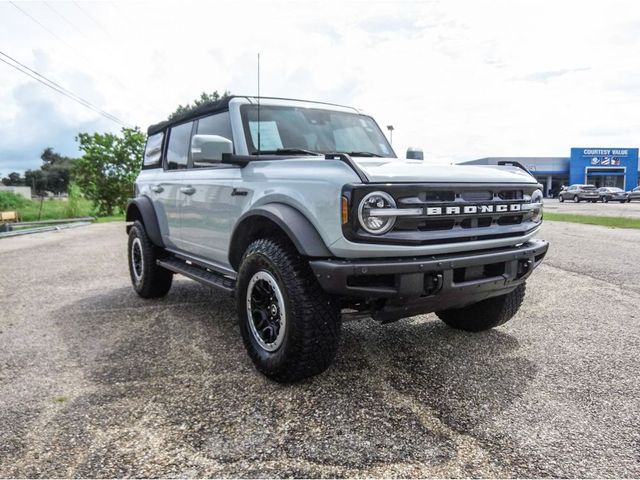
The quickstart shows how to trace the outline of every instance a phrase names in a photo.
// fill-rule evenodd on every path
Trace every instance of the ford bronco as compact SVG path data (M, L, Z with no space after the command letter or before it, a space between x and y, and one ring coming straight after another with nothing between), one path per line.
M322 372L331 364L338 347L342 320L364 315L384 323L432 311L450 327L477 332L504 324L518 311L525 293L525 281L546 254L549 243L535 238L543 218L541 185L520 165L482 166L448 165L398 158L374 119L354 108L306 101L235 96L205 105L176 118L149 127L142 169L135 184L135 196L126 211L130 278L137 294L145 298L166 296L177 273L235 296L241 337L256 368L274 381L290 382Z

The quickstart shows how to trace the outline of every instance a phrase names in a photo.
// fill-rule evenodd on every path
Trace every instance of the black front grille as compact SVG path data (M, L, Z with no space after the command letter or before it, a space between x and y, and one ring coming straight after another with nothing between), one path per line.
M353 189L349 194L354 215L350 216L352 222L343 229L347 238L357 241L419 245L452 243L524 236L539 225L530 221L530 214L525 210L513 210L513 205L523 206L527 201L528 197L539 186L535 184L519 184L507 189L504 185L457 184L444 188L440 185L403 184L405 185L370 185ZM357 219L357 206L364 195L375 190L385 190L394 197L398 209L410 209L423 208L423 214L414 216L398 216L394 227L383 235L371 235L361 229Z

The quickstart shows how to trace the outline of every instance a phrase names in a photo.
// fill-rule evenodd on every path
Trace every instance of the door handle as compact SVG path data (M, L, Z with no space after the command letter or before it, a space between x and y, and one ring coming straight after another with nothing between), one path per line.
M155 193L162 193L164 190L165 189L161 186L157 185L153 185L149 188Z
M194 187L190 186L184 186L186 187L181 187L180 190L183 193L187 195L191 195L195 193L196 191L196 189Z

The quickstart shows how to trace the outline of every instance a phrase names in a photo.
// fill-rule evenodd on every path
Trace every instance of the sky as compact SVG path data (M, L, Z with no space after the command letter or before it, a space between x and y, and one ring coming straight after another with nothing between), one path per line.
M382 127L394 125L393 146L402 155L408 146L423 147L426 159L464 160L489 156L568 156L570 147L639 147L640 139L640 1L451 0L441 1L237 1L121 2L116 0L88 2L0 2L0 52L8 55L126 123L146 128L205 91L222 90L251 95L257 94L257 52L261 54L261 95L334 102L357 107L374 116ZM39 167L41 151L48 146L65 155L78 156L77 132L117 132L122 126L74 102L0 62L0 175Z

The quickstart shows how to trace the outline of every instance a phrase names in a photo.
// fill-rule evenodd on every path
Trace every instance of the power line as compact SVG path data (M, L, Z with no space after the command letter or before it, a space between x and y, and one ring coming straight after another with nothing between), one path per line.
M73 28L75 30L83 36L88 39L84 32L83 32L73 23L63 15L48 2L46 1L41 2L46 6L52 11L60 18Z
M10 62L0 57L0 61L8 65L62 95L76 102L108 119L124 127L131 128L132 126L115 116L103 110L86 100L65 88L36 71L30 68L1 51L0 55L10 60Z
M48 78L12 57L1 51L0 50L0 55L4 56L16 64L41 78L45 81L57 88L74 97L78 100L90 107L98 110L98 113L106 115L110 117L115 121L125 124L125 122L92 104L88 101L70 91L61 85Z
M92 21L110 38L112 38L111 36L101 24L91 15L77 2L74 0L72 0L72 3L88 18Z
M16 4L13 1L9 0L9 3L12 5L30 19L37 24L55 38L64 44L69 48L79 53L73 46L60 37L38 20ZM85 57L81 54L80 54L83 58Z
M9 3L51 35L77 54L80 57L89 63L95 66L96 65L93 60L89 58L58 35L56 34L33 16L28 13L17 5L13 1L9 0ZM127 90L127 87L117 78L110 72L106 72L122 89Z

